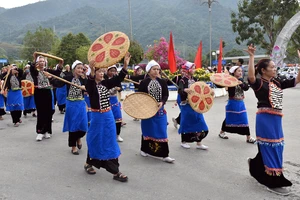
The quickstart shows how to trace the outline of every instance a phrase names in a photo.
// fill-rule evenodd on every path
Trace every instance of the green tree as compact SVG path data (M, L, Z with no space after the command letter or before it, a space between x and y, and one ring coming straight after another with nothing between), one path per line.
M0 47L0 58L7 58L7 53L4 49Z
M82 46L76 49L76 55L77 59L84 63L88 63L88 61L87 57L88 51L90 47L91 46Z
M74 61L79 59L76 53L77 49L83 46L90 46L91 43L89 39L82 33L76 34L78 35L72 35L74 34L70 33L68 34L62 38L61 42L57 49L56 55L64 59L64 62L67 64L72 64ZM78 52L80 55L81 57L82 50L81 48ZM85 56L86 58L87 56L87 51Z
M130 65L135 64L135 65L138 64L143 60L144 56L144 51L141 45L136 41L130 41L130 46L128 51L129 51L132 57L131 57L130 61Z
M21 57L24 59L31 60L32 58L33 53L36 51L47 53L48 53L52 50L53 45L60 41L59 40L59 39L55 34L52 29L44 28L40 27L33 33L29 31L28 31L25 36L23 40L23 47L21 51Z
M240 56L244 56L244 52L241 50L236 49L232 49L231 51L225 53L224 56L225 57L231 57Z
M297 0L240 0L238 4L238 12L231 12L231 19L232 27L233 31L238 33L238 36L236 37L236 41L239 45L246 40L248 44L252 43L257 46L260 46L261 48L266 50L266 53L271 53L272 50L277 37L283 27L286 23L299 9L299 4Z

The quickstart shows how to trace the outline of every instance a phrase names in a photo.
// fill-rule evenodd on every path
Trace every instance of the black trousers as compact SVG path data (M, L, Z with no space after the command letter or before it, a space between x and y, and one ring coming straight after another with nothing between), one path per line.
M109 160L105 160L91 159L88 153L86 163L95 167L99 169L101 168L105 168L106 170L112 174L117 174L119 171L119 167L118 158Z
M59 109L59 111L63 111L65 109L66 105L67 104L62 104L64 105L57 105Z
M82 131L78 131L76 132L69 132L69 134L68 143L69 147L76 147L77 143L77 140L85 136L86 133Z
M15 123L19 122L22 114L22 111L11 111L11 113L10 111L13 123Z
M50 89L35 89L34 98L36 106L37 114L37 119L36 132L39 134L44 134L47 132L51 134L52 134L52 116L54 112L52 108L52 94Z
M179 113L179 116L175 119L178 125L179 124L180 126L181 113Z
M120 135L121 130L121 126L122 122L118 122L117 121L116 126L117 135Z

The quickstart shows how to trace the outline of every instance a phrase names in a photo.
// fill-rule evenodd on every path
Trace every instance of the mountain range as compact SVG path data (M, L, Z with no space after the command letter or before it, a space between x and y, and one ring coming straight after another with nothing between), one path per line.
M128 0L47 0L24 6L10 9L0 8L0 40L0 44L21 45L24 37L27 31L35 31L37 27L52 28L59 37L61 37L71 32L75 34L82 32L88 36L92 41L104 33L110 31L116 30L121 31L130 36ZM181 51L183 57L195 52L201 39L203 42L203 52L209 52L209 18L208 5L199 0L130 0L133 32L133 39L136 40L146 49L147 45L152 45L154 40L159 40L160 37L166 37L168 41L170 30L173 33L176 49ZM218 3L213 3L211 12L212 32L212 50L218 50L221 37L226 43L225 51L229 51L233 48L241 48L235 42L236 35L232 30L230 20L230 13L237 10L237 6L238 0L218 0Z

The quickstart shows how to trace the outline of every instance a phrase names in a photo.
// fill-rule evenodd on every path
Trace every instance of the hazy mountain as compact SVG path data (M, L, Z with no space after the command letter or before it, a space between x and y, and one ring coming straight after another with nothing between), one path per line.
M21 43L25 33L29 30L33 31L39 26L53 28L60 37L65 35L70 32L76 33L82 32L89 36L92 41L99 36L107 31L116 30L124 32L130 36L128 2L124 0L112 0L108 1L98 0L48 0L25 6L11 9L7 9L2 12L0 8L0 26L6 28L0 29L0 41L12 43ZM196 0L131 0L131 4L133 31L133 38L138 41L145 47L153 42L163 36L168 38L171 30L173 32L176 49L178 49L186 55L190 52L194 52L201 39L203 43L204 52L209 49L209 23L208 6ZM218 0L219 3L212 4L212 49L217 49L219 46L219 41L221 37L225 40L227 46L225 50L229 50L236 45L235 38L231 28L230 17L231 10L236 10L238 0Z

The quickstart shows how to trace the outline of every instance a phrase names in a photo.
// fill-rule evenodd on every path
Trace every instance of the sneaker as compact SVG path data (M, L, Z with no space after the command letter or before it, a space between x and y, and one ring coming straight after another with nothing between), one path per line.
M37 134L36 141L42 141L42 140L44 136L43 134Z
M118 135L117 138L118 143L119 142L123 142L123 138L120 138L122 137Z
M163 161L168 163L172 163L176 160L175 159L170 157L167 157L163 158Z
M272 188L268 188L267 186L267 190L273 193L280 195L285 196L289 195L291 191L289 189L282 187Z
M220 132L219 137L223 139L228 139L228 137L225 132L221 133Z
M173 124L173 125L177 130L178 128L178 124L175 118L172 118Z
M181 143L181 147L185 148L186 149L190 149L190 145L189 145L186 143Z
M47 139L51 138L51 134L47 133L46 132L44 137Z
M208 146L201 144L202 145L197 145L196 148L198 149L207 150L208 148Z
M146 157L148 156L148 154L142 151L140 151L141 156Z

